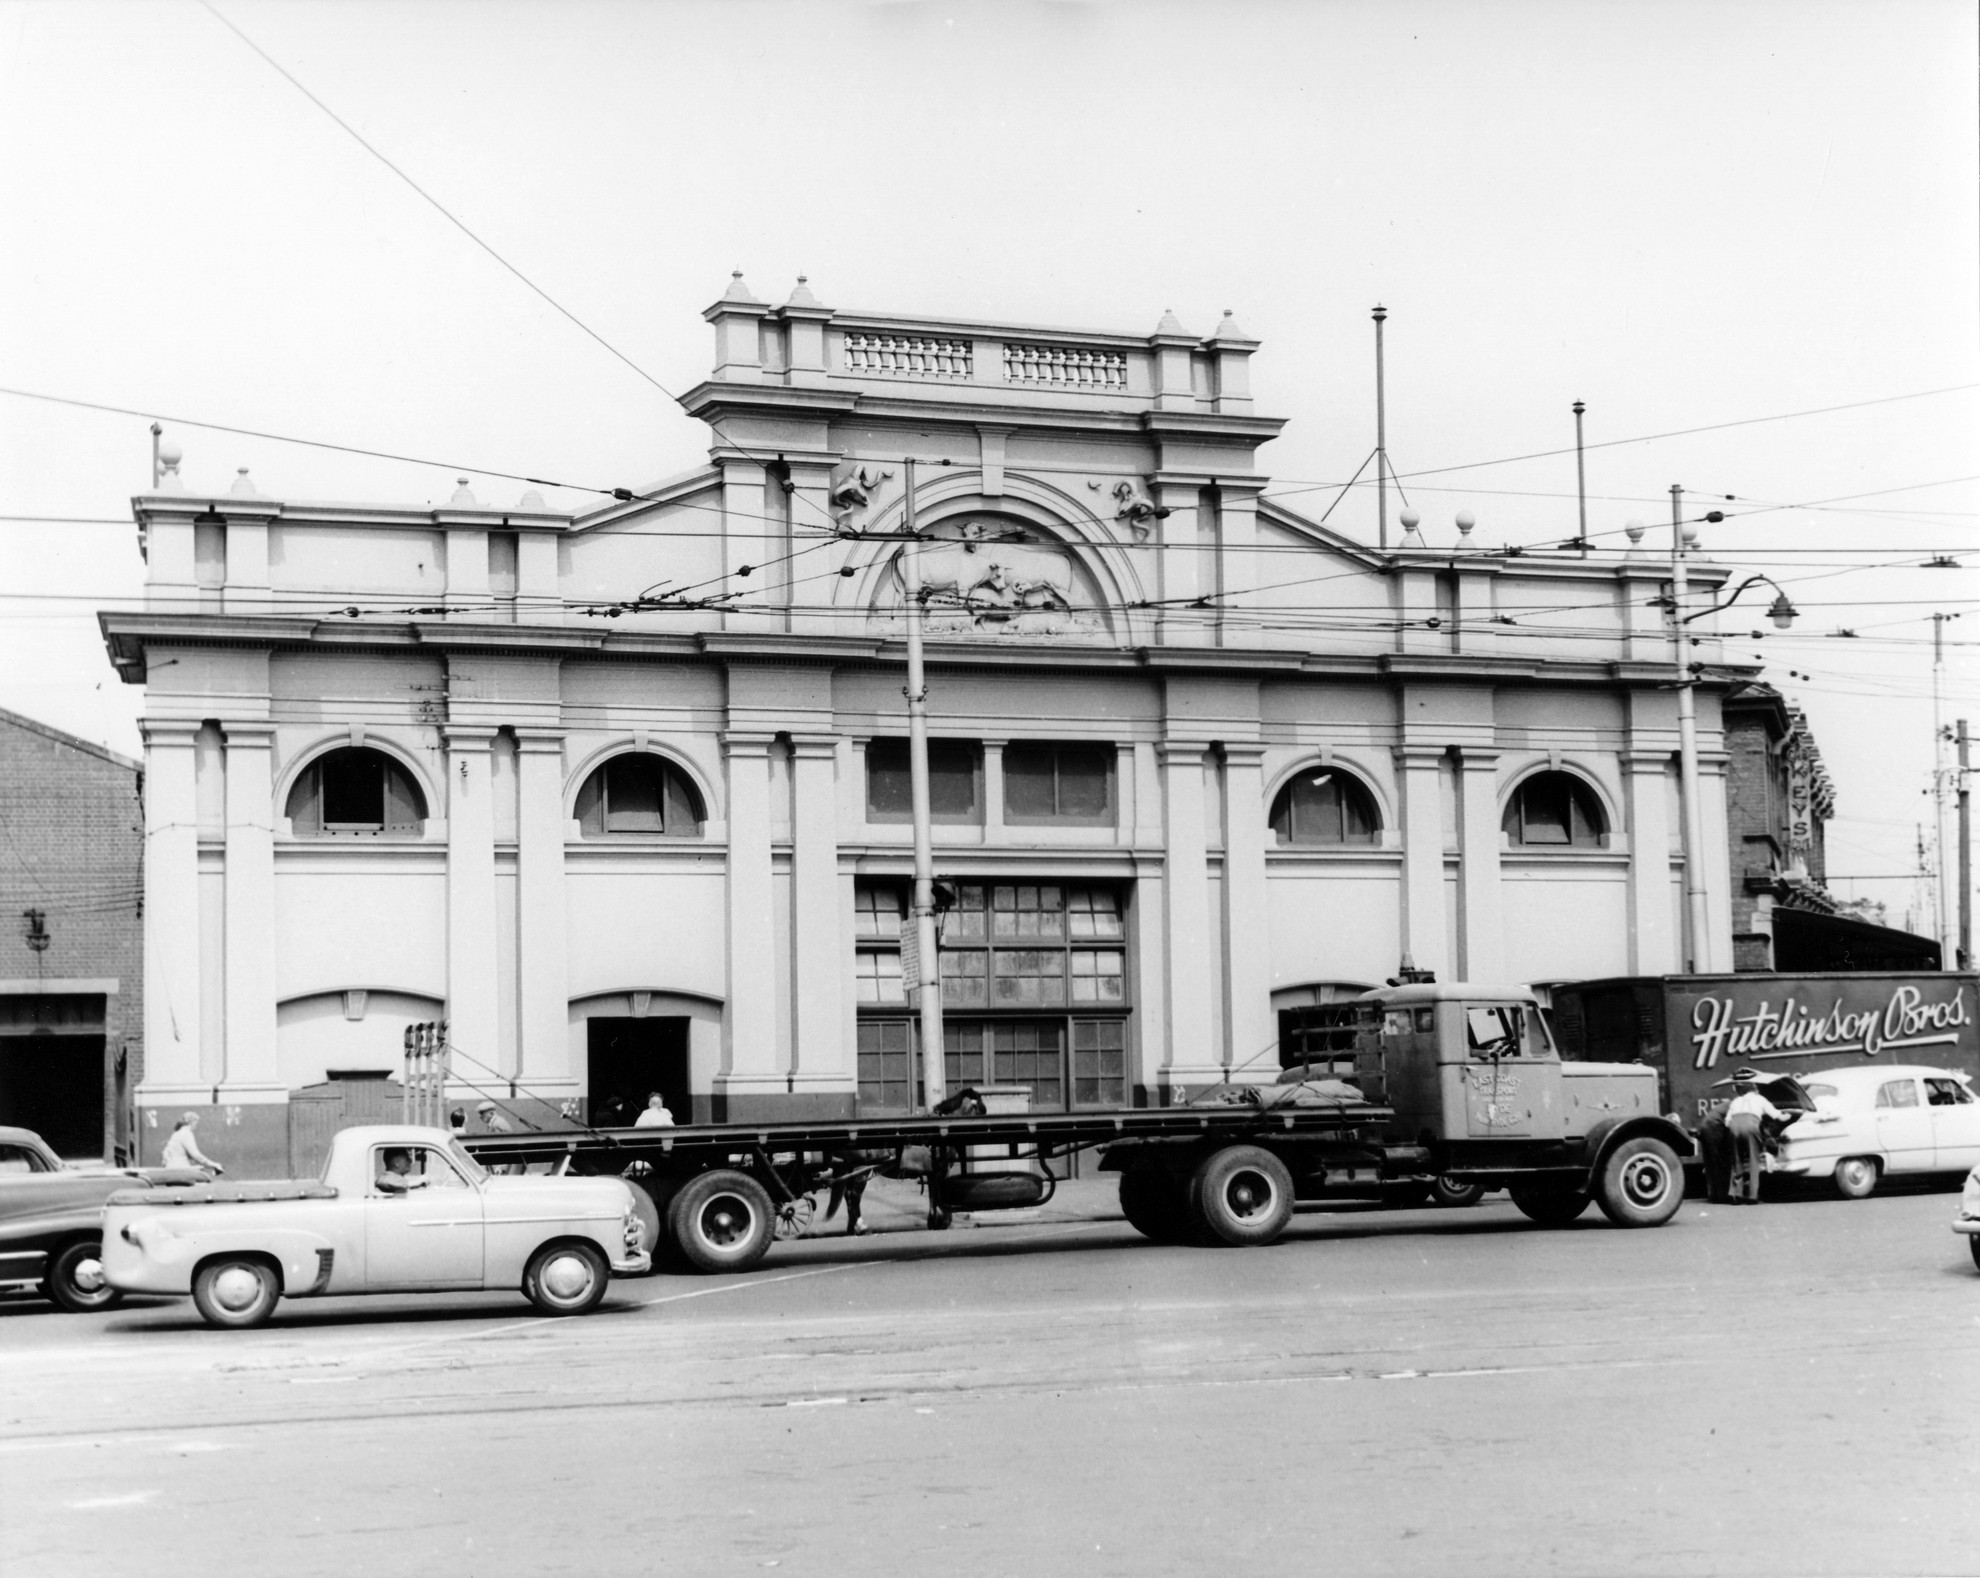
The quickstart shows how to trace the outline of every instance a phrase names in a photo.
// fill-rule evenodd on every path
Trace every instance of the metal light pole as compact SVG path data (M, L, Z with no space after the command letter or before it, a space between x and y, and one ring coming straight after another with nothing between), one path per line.
M1699 779L1694 694L1695 680L1687 660L1684 607L1687 596L1686 544L1682 519L1682 487L1672 484L1672 611L1679 726L1681 810L1687 926L1684 953L1687 973L1697 973L1710 962L1706 949L1708 910L1704 876L1705 848Z
M1957 765L1958 873L1959 880L1957 968L1964 969L1972 968L1972 898L1973 878L1971 856L1971 811L1968 775L1969 765L1969 736L1967 719L1958 719L1956 733Z
M1578 527L1577 540L1581 556L1585 558L1589 553L1586 507L1585 476L1583 449L1583 417L1586 407L1582 401L1577 400L1573 403L1572 410L1575 420L1577 472Z
M907 609L907 686L913 846L913 887L910 920L914 933L924 1099L930 1110L945 1099L945 1050L934 898L934 877L926 711L927 688L924 663L922 626L924 610L915 515L915 462L905 459L904 542L901 559Z

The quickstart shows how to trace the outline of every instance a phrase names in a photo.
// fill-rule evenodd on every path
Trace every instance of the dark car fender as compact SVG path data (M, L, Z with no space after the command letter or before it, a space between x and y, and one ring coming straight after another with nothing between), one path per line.
M1679 1126L1659 1114L1604 1119L1592 1126L1584 1142L1591 1178L1595 1177L1616 1147L1630 1139L1641 1137L1657 1139L1670 1147L1682 1163L1696 1156L1696 1144Z

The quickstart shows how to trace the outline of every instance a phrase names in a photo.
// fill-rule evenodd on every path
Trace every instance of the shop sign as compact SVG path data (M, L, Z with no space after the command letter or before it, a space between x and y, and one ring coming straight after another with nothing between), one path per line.
M1972 980L1952 977L1940 983L1869 978L1801 983L1754 981L1704 989L1691 1006L1692 1066L1700 1071L1726 1064L1858 1054L1867 1059L1886 1053L1962 1045L1973 1040Z

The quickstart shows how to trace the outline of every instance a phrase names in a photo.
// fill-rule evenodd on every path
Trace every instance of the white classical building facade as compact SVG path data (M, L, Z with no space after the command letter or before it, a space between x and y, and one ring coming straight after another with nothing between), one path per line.
M1505 553L1452 529L1378 553L1275 501L1256 452L1283 424L1253 411L1246 371L1257 346L1235 327L1127 335L843 312L798 292L773 309L737 281L711 309L717 365L684 402L713 432L707 465L575 515L462 486L446 509L312 504L167 483L133 502L148 557L145 607L102 616L113 662L146 696L146 1144L168 1110L216 1111L215 1146L279 1167L306 1119L396 1071L408 1023L447 1020L461 1105L488 1093L539 1123L664 1091L683 1118L895 1111L914 1100L914 1035L899 942L910 851L904 756L902 532L910 460L927 595L938 870L953 891L942 934L950 1080L1028 1083L1040 1106L1159 1102L1229 1076L1270 1077L1305 1008L1415 966L1495 982L1666 972L1684 957L1666 554ZM1699 695L1712 933L1694 949L1702 968L1731 966L1719 682L1745 671L1708 667Z

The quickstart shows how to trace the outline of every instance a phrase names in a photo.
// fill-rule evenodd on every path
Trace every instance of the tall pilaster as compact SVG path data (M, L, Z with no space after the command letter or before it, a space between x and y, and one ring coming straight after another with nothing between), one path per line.
M519 1018L515 1069L507 1071L537 1095L573 1085L567 1033L569 969L565 880L565 840L563 735L559 730L516 728L518 781L518 896Z
M194 1092L208 1093L201 1085L198 853L198 812L195 781L195 742L201 726L196 719L142 719L146 768L144 799L146 835L144 870L145 1068L138 1098L143 1105L172 1106ZM151 1157L164 1136L146 1131L146 1154Z
M1277 1029L1270 1001L1270 942L1266 877L1266 820L1261 746L1225 743L1223 929L1225 998L1224 1019L1229 1029L1228 1062L1271 1077L1277 1063L1267 1053L1276 1041Z
M1651 975L1679 972L1683 967L1673 923L1675 905L1667 779L1671 755L1670 750L1638 749L1623 752L1622 763L1630 848L1629 887L1630 918L1629 973Z
M1505 968L1503 942L1504 920L1501 895L1500 868L1501 823L1497 790L1497 752L1465 747L1460 764L1460 913L1459 936L1461 955L1458 966L1466 980L1484 983L1501 982Z
M841 1034L841 997L847 975L846 956L850 949L842 934L836 817L836 737L828 735L796 735L792 742L792 900L793 1018L792 1089L835 1087L850 1093L855 1079L851 1058Z
M1170 1056L1162 1078L1171 1091L1222 1080L1223 1060L1214 1033L1208 953L1211 943L1203 775L1205 745L1191 742L1165 742L1157 747L1163 783L1165 867L1163 928L1165 989L1162 1007Z
M451 724L446 727L448 847L447 878L448 1023L461 1076L478 1082L490 1078L499 1061L499 1046L493 793L490 748L495 732L492 727Z
M782 1093L785 1082L777 1066L775 988L767 978L774 910L769 793L769 734L730 732L722 736L726 762L729 836L726 879L726 979L723 1024L723 1066L715 1081L718 1120L746 1116L754 1099Z
M282 1099L286 1092L277 1057L273 819L271 759L273 726L260 720L224 723L225 747L224 987L226 1056L222 1101L243 1104Z
M1402 947L1416 967L1448 976L1445 885L1439 765L1444 753L1440 748L1410 745L1395 752L1403 791L1403 835L1404 873Z

